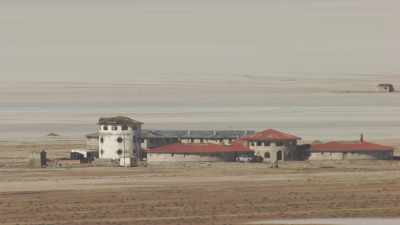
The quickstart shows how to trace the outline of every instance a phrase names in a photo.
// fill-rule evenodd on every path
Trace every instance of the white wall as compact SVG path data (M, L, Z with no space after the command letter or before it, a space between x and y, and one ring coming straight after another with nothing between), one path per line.
M236 154L231 153L227 153L219 155L211 155L189 154L182 154L160 153L147 153L147 160L149 163L154 162L205 162L226 161L234 161L234 155Z
M277 154L280 150L282 153L282 160L289 160L290 158L291 152L296 150L296 142L292 143L293 142L283 142L283 146L277 146L275 142L271 142L270 145L265 145L265 143L261 141L261 147L256 144L258 142L254 142L250 141L248 143L250 149L254 151L256 156L260 156L261 157L266 161L273 161L277 159ZM266 158L264 157L266 152L269 152L270 156L270 158Z
M385 160L392 159L393 157L393 153L391 152L369 152L355 153L347 152L349 153L335 152L312 152L310 157L309 160Z
M132 156L133 148L134 148L133 137L135 131L130 127L126 130L121 130L121 126L117 126L118 130L112 130L111 127L113 126L108 126L108 130L103 130L101 125L99 132L99 158L104 159L118 159L122 157ZM117 140L120 136L123 140L120 144ZM118 154L118 150L122 150L122 154Z

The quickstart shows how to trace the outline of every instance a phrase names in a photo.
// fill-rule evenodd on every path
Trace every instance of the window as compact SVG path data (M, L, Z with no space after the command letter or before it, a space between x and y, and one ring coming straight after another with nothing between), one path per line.
M257 146L261 146L262 145L261 141L257 141Z
M282 151L278 151L277 154L277 160L282 160L283 158L283 156Z
M103 143L104 143L104 138L102 137L100 137L100 142Z
M122 130L128 130L128 126L127 125L123 125L122 128Z
M283 146L283 143L281 142L276 142L276 146Z
M120 155L122 155L123 152L122 149L118 149L120 150L117 150L117 154Z
M118 127L116 126L112 126L112 130L114 131L118 130Z
M269 152L265 152L264 157L265 158L270 158L270 153Z
M271 144L271 142L264 142L265 147L266 146L270 146Z
M200 143L204 143L204 139L202 138L200 138Z
M122 143L123 142L123 138L122 137L118 137L117 140L118 143Z
M108 126L106 125L104 125L103 128L103 130L108 130Z

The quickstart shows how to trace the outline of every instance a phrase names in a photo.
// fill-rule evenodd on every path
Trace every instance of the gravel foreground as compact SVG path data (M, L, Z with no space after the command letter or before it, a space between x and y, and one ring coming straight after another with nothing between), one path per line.
M44 169L30 169L23 166L24 156L36 145L26 144L1 143L0 157L2 165L0 169L0 224L12 225L19 224L66 224L70 225L85 224L152 224L156 225L181 224L243 224L274 219L312 218L385 217L397 217L400 213L400 162L394 161L313 162L293 162L283 163L279 169L271 169L265 164L224 163L204 164L154 165L143 168L105 168L99 167ZM59 156L67 153L69 148L81 145L75 141L55 141L47 143L50 156ZM14 154L5 154L6 150L15 150Z

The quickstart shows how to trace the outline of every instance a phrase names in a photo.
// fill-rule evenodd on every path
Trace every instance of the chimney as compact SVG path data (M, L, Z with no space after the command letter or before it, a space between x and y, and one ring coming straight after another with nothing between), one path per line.
M364 134L362 132L360 135L360 143L363 143L364 141Z

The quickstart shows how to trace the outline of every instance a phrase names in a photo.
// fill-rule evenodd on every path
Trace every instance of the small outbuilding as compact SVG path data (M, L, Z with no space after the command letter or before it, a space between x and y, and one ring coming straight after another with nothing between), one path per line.
M395 90L394 86L392 84L386 83L381 83L383 84L378 84L377 88L379 92L394 92Z
M236 160L240 154L252 153L253 151L240 143L235 143L229 146L225 145L215 144L182 144L178 143L151 149L147 149L147 160L149 163L154 162L209 162L222 161L227 162Z
M362 141L360 142L331 142L320 144L315 144L311 145L311 155L309 160L388 160L393 159L393 154L394 150L392 147Z

